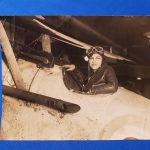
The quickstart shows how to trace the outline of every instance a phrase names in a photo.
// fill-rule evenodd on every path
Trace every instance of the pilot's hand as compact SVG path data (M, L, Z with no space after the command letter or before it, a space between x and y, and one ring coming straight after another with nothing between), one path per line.
M69 64L71 65L63 65L63 68L67 69L65 70L68 71L73 71L75 69L75 65L73 64Z

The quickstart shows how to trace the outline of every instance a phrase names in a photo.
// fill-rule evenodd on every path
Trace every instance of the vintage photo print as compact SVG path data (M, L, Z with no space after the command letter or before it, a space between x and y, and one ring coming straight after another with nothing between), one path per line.
M2 52L2 123L0 131L0 140L141 140L150 139L150 44L150 16L0 16L0 41Z

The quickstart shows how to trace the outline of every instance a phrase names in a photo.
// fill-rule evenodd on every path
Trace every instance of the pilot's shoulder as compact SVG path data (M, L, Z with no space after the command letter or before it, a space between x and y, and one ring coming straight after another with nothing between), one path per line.
M110 73L115 74L115 72L113 68L114 67L112 67L109 65L107 65L106 70L106 72Z

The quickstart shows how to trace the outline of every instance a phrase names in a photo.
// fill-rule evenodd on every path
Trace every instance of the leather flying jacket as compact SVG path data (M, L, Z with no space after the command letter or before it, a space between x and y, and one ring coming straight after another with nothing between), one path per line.
M83 91L88 92L90 94L100 94L113 93L117 91L118 87L118 82L114 71L112 67L107 65L105 62L104 64L94 72L90 68L89 73L88 82L83 89Z
M75 70L71 71L63 71L63 79L65 84L68 89L73 89L75 93L76 92L94 95L95 94L102 94L113 93L117 91L118 87L118 82L114 71L112 67L107 65L106 63L103 63L101 67L99 68L98 68L94 73L92 69L89 69L88 74L88 79L76 68Z

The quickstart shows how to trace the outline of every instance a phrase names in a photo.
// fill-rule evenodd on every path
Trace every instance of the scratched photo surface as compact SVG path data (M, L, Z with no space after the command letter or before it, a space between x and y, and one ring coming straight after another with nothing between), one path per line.
M2 50L2 122L2 126L0 130L0 140L137 140L150 139L150 45L150 17L146 16L120 16L116 17L108 16L44 16L0 16L0 42ZM105 71L103 70L106 66L103 67L105 61L109 69ZM113 72L107 76L110 70ZM115 81L111 78L115 77ZM101 88L103 92L99 92Z

